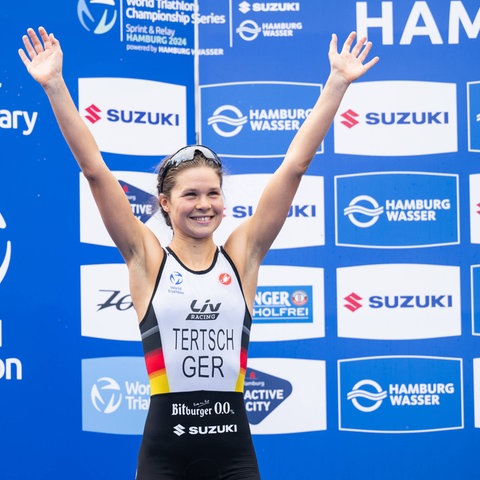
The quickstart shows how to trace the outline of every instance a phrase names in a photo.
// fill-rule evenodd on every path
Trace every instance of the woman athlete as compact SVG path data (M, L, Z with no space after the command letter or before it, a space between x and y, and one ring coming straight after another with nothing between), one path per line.
M41 26L37 33L31 28L23 38L24 49L19 50L20 57L30 74L44 89L65 139L88 182L104 223L128 267L131 297L138 317L151 389L151 399L138 459L137 480L209 479L234 480L256 480L260 477L243 400L243 388L252 312L260 264L283 225L300 182L330 126L348 86L378 62L378 56L366 62L372 44L363 38L355 42L356 34L351 32L339 53L336 35L332 35L329 51L330 75L313 109L296 134L281 165L272 175L262 194L255 212L232 232L222 247L214 244L213 235L223 218L222 162L211 149L198 145L185 147L163 161L158 172L158 199L162 212L174 233L169 245L162 245L152 231L134 216L128 200L118 181L107 167L91 133L77 111L62 75L62 52L59 41Z

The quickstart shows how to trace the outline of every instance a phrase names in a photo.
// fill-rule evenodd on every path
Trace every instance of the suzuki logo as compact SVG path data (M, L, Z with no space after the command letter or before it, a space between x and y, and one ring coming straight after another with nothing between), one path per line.
M97 114L101 112L101 110L95 105L93 104L91 105L85 109L88 114L89 115L85 115L86 119L93 124L100 120L102 118Z
M344 120L340 122L348 128L352 128L360 122L355 118L359 116L356 112L350 109L340 115Z
M183 426L184 425L178 424L173 428L173 432L178 436L182 436L185 432L185 427Z
M344 298L345 299L347 303L343 306L352 312L354 312L363 306L359 303L362 299L363 298L353 292L351 294Z

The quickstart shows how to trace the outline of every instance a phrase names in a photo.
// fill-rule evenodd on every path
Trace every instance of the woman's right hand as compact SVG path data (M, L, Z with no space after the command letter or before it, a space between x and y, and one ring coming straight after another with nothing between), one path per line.
M53 34L48 34L43 27L39 27L38 31L40 36L40 39L32 28L27 29L27 35L23 35L22 39L25 47L25 52L22 48L18 50L19 55L31 76L45 88L49 83L62 76L62 65L63 55L59 41L55 38Z

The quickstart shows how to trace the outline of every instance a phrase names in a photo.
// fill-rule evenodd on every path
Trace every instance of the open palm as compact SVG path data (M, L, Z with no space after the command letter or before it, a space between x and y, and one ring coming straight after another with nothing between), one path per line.
M378 62L379 57L375 57L366 63L364 63L370 51L372 46L371 42L367 42L365 38L360 38L352 48L353 43L356 37L356 33L352 32L347 38L343 46L342 50L338 53L338 43L337 36L334 34L330 43L329 56L332 71L335 71L343 76L345 80L348 84L357 79L369 70L374 65Z
M44 27L39 28L40 39L33 29L28 29L27 34L22 37L25 48L18 51L20 57L31 76L42 85L46 85L52 79L61 74L62 64L62 59L63 55L59 43L52 34L48 35Z

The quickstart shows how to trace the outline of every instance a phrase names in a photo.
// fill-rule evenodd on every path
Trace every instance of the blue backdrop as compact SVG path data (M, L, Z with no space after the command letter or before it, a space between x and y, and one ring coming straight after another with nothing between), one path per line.
M151 0L86 0L26 2L1 6L0 85L0 382L1 478L7 480L40 479L133 479L148 397L147 379L121 258L106 235L74 161L61 136L42 89L29 77L17 55L26 27L43 25L60 39L65 56L64 73L74 99L97 140L107 162L121 182L136 214L164 239L170 234L155 213L155 168L161 157L186 143L203 142L222 154L229 174L225 181L226 213L217 241L254 210L260 188L275 168L330 73L327 54L331 33L337 33L341 43L352 29L368 35L381 62L349 90L335 120L300 189L282 233L263 262L256 302L245 398L263 479L476 479L480 418L480 286L478 253L480 241L480 179L477 165L480 149L480 67L478 61L480 10L477 1L392 1L300 0L296 2L257 2L219 0L179 1Z

